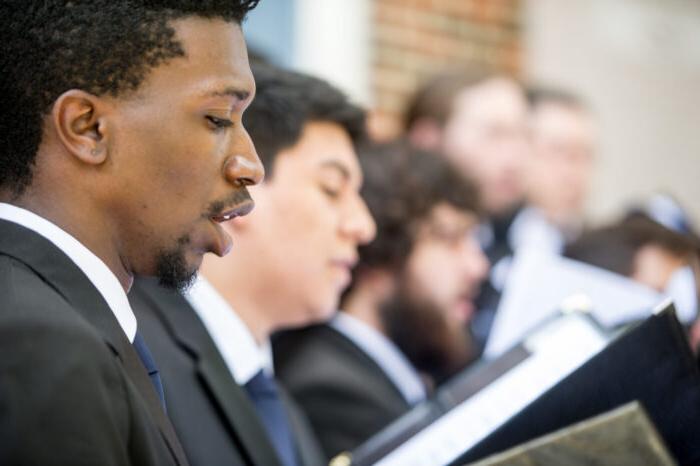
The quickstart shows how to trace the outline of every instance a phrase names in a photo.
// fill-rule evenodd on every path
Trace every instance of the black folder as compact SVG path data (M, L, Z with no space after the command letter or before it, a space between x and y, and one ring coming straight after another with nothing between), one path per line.
M700 373L688 345L683 328L676 318L674 308L670 306L663 311L628 329L595 355L481 440L448 464L463 464L480 459L608 411L629 402L638 400L648 413L673 455L680 464L700 464ZM351 453L352 464L360 466L379 462L396 449L466 400L500 375L516 367L529 356L521 344L498 359L471 370L438 392L437 396L400 419Z
M452 463L464 464L484 457L610 410L636 399L643 406L679 464L686 465L700 465L700 376L683 329L676 317L673 307L669 308L649 318L620 336L603 350L487 437Z

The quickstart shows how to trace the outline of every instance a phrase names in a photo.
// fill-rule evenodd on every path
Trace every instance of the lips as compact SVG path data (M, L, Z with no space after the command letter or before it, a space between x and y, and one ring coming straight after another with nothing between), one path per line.
M347 258L343 259L335 259L331 261L333 265L351 270L355 267L358 261L357 256Z
M351 256L353 257L341 258L331 260L331 266L335 268L336 270L340 270L342 274L341 274L339 286L342 288L344 288L350 283L352 275L351 274L352 269L354 268L358 261L357 256Z
M474 313L475 309L474 305L472 301L468 299L461 299L457 300L454 306L454 311L455 317L459 322L464 323L470 321Z
M221 223L233 219L233 218L246 215L252 211L254 207L254 203L252 199L240 204L234 208L227 210L211 216L212 222Z
M232 240L229 234L222 228L221 223L228 221L237 217L246 215L251 212L254 207L254 203L252 199L248 199L235 207L210 216L211 223L215 231L213 239L210 243L209 251L220 257L226 256L232 247Z

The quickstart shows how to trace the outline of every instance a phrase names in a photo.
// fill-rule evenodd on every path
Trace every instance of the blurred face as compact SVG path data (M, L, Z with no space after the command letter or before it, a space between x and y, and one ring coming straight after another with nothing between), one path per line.
M476 239L475 230L477 220L475 216L458 210L451 206L444 204L435 207L429 219L420 227L416 241L406 264L405 273L408 288L413 296L422 301L430 302L439 310L450 325L462 327L472 317L474 310L473 302L481 284L487 273L489 265Z
M246 49L240 26L222 21L191 18L172 22L186 56L172 59L152 70L133 98L114 100L109 122L110 137L109 141L114 184L103 189L110 194L106 207L113 213L114 223L111 227L121 247L121 260L134 274L159 275L164 284L176 287L183 286L193 276L207 251L223 256L230 248L231 240L218 223L249 212L254 206L245 186L262 180L263 169L252 144L241 122L241 116L254 94L254 83L248 64Z
M488 270L488 263L477 243L474 232L477 218L447 205L438 205L431 216L418 230L418 236L393 295L382 306L380 315L387 334L408 357L417 369L429 374L439 383L465 367L473 357L473 350L465 325L474 312L473 300Z
M588 190L589 182L593 166L594 130L588 115L581 110L555 103L541 103L532 114L533 142L533 150L532 161L527 168L528 198L533 204L541 208L551 221L564 224L571 220L579 219L582 214Z
M492 215L498 215L513 207L521 200L523 193L523 171L529 151L526 103L521 90L516 83L504 78L493 78L483 83L464 90L456 98L451 116L445 127L444 138L444 152L455 166L465 175L474 180L479 188L484 206Z
M306 124L301 138L296 145L279 153L274 162L271 178L255 190L254 194L258 207L248 220L245 242L256 252L258 270L254 271L275 295L265 297L272 301L266 309L277 314L268 317L277 327L301 325L328 318L337 308L340 293L349 284L351 270L358 260L358 245L366 243L374 237L375 225L363 200L359 195L362 179L361 170L350 138L342 126L327 122L311 122Z
M664 292L671 278L676 271L688 264L687 259L654 244L648 244L637 251L634 261L632 279L650 287L660 292Z

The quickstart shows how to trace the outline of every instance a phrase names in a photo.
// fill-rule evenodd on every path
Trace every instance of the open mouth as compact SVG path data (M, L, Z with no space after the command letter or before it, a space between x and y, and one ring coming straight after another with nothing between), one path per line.
M213 215L210 217L213 222L220 223L225 222L237 217L246 215L252 211L254 207L254 202L252 199L244 202L240 204L234 208L224 211L216 215Z

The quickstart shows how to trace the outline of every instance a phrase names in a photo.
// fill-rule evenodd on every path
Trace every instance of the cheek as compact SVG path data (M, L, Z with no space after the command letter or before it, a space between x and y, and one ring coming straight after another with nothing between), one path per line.
M196 192L212 185L221 169L218 165L225 146L223 136L215 136L202 128L189 118L182 116L181 112L173 111L172 116L164 115L156 123L137 121L125 128L120 139L128 141L127 155L128 159L124 161L134 177L140 179L143 186L148 188L154 196L160 193L175 197L184 203Z
M446 252L437 247L427 247L417 251L413 256L409 264L409 272L410 282L417 292L434 302L441 303L449 296L451 289L456 278L453 267L449 265L455 261L449 257L446 257Z
M300 250L304 250L306 255L310 258L329 255L337 240L338 224L338 213L316 186L295 189L290 189L276 197L275 208L280 219L279 230L285 232L294 245L298 245Z

